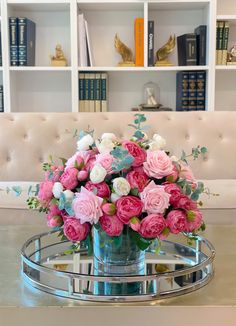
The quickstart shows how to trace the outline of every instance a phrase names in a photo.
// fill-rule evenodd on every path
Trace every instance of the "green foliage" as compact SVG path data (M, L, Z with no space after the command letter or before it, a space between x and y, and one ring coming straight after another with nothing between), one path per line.
M192 151L191 154L186 155L185 151L182 151L181 159L180 160L186 163L187 164L188 164L187 159L187 158L191 157L195 160L199 158L199 156L205 157L207 153L207 149L206 147L202 147L198 146L193 148L192 147Z
M67 161L68 160L62 157L60 157L61 162L62 160L62 165L65 166Z
M136 243L139 249L145 251L150 245L152 241L152 239L148 240L150 239L146 239L142 237L141 236L141 235L134 231L132 231L131 235L133 239Z
M146 121L146 118L144 114L135 114L134 117L135 117L134 122L133 124L129 124L129 126L135 129L136 129L133 135L133 137L138 138L136 139L141 139L145 136L144 135L142 131L143 131L149 128L151 126L145 125L146 126L142 126L140 125Z
M130 155L128 151L120 146L117 146L116 148L111 151L111 155L115 158L115 160L112 165L113 171L116 172L122 171L124 169L129 169L132 164L134 160L133 156Z
M40 202L38 198L36 197L31 197L27 199L27 204L30 210L31 209L38 209L40 206Z

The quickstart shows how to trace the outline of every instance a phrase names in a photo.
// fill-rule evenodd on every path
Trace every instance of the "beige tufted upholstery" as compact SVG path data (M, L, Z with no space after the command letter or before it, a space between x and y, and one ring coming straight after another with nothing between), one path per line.
M1 137L0 146L0 181L39 181L43 177L42 168L42 162L47 161L49 156L67 158L73 154L76 148L76 141L73 137L74 129L95 129L95 136L99 136L104 132L114 132L120 137L129 137L132 133L132 129L127 125L133 121L133 112L121 113L20 113L0 115L0 133ZM204 160L199 159L191 164L197 178L207 180L212 192L222 192L221 197L209 202L207 206L214 222L216 215L220 218L224 215L224 221L231 221L236 207L236 118L236 112L162 112L158 113L146 113L147 124L152 125L147 134L160 133L167 141L167 149L179 157L183 148L188 154L193 146L204 145L209 149L208 157ZM228 194L226 189L230 189L230 193ZM3 208L5 203L0 203ZM211 187L215 185L216 190ZM227 212L225 208L230 208Z

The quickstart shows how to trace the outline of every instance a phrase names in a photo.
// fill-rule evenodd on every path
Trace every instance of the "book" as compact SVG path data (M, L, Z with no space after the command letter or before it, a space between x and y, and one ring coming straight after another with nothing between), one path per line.
M148 21L148 66L154 66L154 21Z
M83 73L79 73L79 112L84 112L84 108L85 94L84 90L85 74Z
M199 25L194 31L196 35L197 49L197 65L206 65L206 46L207 30L207 26L205 25Z
M35 64L35 42L36 32L35 23L29 19L24 17L19 17L18 20L18 50L19 66L34 66Z
M144 66L144 19L142 18L136 18L135 21L135 65L138 66Z
M197 64L196 46L196 35L193 33L188 33L190 34L185 34L177 37L178 58L178 63L180 66L184 66L195 65Z
M205 110L205 96L206 78L206 71L198 71L196 72L197 76L197 110Z
M178 71L176 75L176 111L185 111L189 109L189 73L186 71Z
M216 64L220 66L222 61L223 39L224 21L218 21L217 23L216 40Z
M10 53L10 65L13 66L18 66L19 63L18 58L18 18L16 17L10 17L9 20L9 35Z
M101 73L101 112L107 112L108 110L108 77L107 73Z
M222 44L222 48L221 63L222 65L226 65L227 63L227 54L229 35L229 23L230 22L226 21L224 23L223 35Z
M188 84L189 88L188 95L188 110L190 111L197 110L197 72L195 71L189 71L188 74Z
M84 76L84 112L89 112L90 108L89 96L90 92L90 78L89 73L85 73Z
M0 66L2 66L2 40L1 29L0 32Z
M0 112L4 112L4 98L3 89L3 85L0 85Z
M91 41L90 37L88 24L86 20L84 20L85 27L86 39L87 59L88 57L88 66L89 66L93 67L94 63L93 53L92 50L91 45Z
M95 73L89 73L89 80L90 78L89 85L89 112L95 112Z
M78 18L78 44L79 66L84 66L84 67L88 66L88 57L87 44L86 35L84 13L79 13Z
M94 94L95 108L95 112L101 112L101 73L97 73L96 72L95 77Z

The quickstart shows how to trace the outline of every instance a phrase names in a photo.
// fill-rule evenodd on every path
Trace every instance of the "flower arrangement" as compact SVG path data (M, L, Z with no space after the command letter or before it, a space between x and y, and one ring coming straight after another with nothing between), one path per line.
M136 114L134 123L130 125L135 130L131 139L122 140L111 133L104 133L100 139L93 139L93 131L75 133L78 137L76 153L69 160L62 159L62 165L55 165L51 157L49 164L44 162L45 180L39 184L36 190L30 189L31 196L28 200L29 207L46 213L48 227L60 229L60 236L73 242L71 249L76 249L80 242L84 241L88 244L92 242L92 228L101 229L113 240L120 237L124 228L128 228L139 249L144 250L153 243L158 243L172 234L185 233L190 239L194 238L199 230L204 230L205 226L199 208L200 204L199 195L205 191L203 183L196 181L186 159L191 156L195 159L200 155L206 155L206 147L194 147L190 156L183 152L180 159L169 154L165 149L167 143L160 135L156 134L149 140L144 131L149 127L142 124L147 120L143 114Z

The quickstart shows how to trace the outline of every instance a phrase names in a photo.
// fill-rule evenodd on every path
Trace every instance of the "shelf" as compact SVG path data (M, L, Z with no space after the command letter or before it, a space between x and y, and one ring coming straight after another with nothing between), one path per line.
M77 1L78 6L80 10L85 11L112 11L116 10L123 11L130 11L143 10L144 6L144 2L137 1L131 2L114 1L114 2L101 1L101 2L88 1L81 2L83 1Z
M217 21L229 21L231 25L236 25L236 15L217 15Z
M41 0L30 1L24 0L8 0L8 5L15 10L26 11L24 12L40 11L44 12L45 11L64 11L69 10L70 0L58 0L54 3L51 2L53 1Z
M194 10L203 9L207 7L209 5L210 1L205 0L195 1L187 1L182 0L182 1L169 0L163 1L164 0L160 1L154 1L149 3L148 6L150 10Z
M207 66L171 66L169 67L78 67L79 72L80 71L87 71L91 72L96 71L105 71L110 72L108 71L115 72L131 72L129 71L136 72L146 72L151 71L155 72L160 71L166 72L164 71L169 71L196 70L207 70L210 68Z
M10 71L50 71L54 72L57 71L70 71L73 69L70 67L58 67L44 66L46 67L40 66L25 66L21 67L17 66L15 67L9 67Z
M236 65L217 65L216 68L216 70L226 70L224 71L236 70Z

